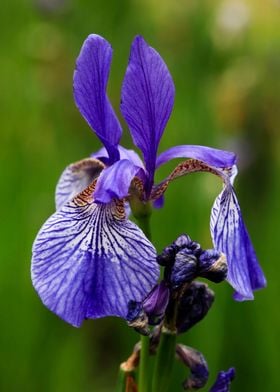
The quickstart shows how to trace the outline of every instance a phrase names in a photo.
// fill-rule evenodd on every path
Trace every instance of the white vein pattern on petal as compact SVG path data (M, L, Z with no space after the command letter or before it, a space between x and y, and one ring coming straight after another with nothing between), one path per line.
M126 317L128 300L141 301L154 285L158 277L159 272L156 262L156 251L152 245L137 226L128 220L119 220L114 216L112 205L87 204L86 206L78 206L71 202L65 205L47 221L40 231L33 246L32 275L33 283L45 305L65 320L78 327L85 318L94 318L112 315Z
M230 185L226 185L215 201L211 213L210 227L213 243L218 250L226 254L228 262L228 280L238 293L248 299L252 299L253 297L247 261L247 255L246 244L243 237L244 233L244 226L239 205L233 189Z

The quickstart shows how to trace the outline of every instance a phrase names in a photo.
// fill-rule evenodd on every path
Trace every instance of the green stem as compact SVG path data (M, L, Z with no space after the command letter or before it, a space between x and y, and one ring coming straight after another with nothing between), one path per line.
M138 390L140 392L149 392L149 378L150 380L149 373L149 346L150 342L149 337L141 335L141 343L140 362L139 367ZM150 221L150 215L146 215L138 216L137 219L138 224L145 234L149 240L151 238Z
M161 337L160 343L159 345L153 377L152 392L167 392L169 388L174 359L175 358L176 338L176 334L168 333L163 331Z
M141 335L141 345L140 360L139 373L139 377L138 388L139 392L149 392L149 343L150 345L149 337Z
M150 215L145 215L147 216L136 217L137 221L138 224L140 228L141 228L148 239L151 240L151 236L150 221Z
M126 372L124 372L120 367L117 381L117 385L116 392L125 392L126 386Z

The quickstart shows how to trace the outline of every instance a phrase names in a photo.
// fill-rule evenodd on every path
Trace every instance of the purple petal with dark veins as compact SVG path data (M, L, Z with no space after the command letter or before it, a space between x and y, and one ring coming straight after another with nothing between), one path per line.
M209 391L210 392L229 392L230 390L230 385L235 376L235 369L233 368L231 368L227 371L220 371L214 384Z
M199 160L193 159L189 159L184 162L180 163L166 179L161 183L153 188L150 198L155 200L165 192L170 182L179 177L194 172L209 172L221 178L224 183L224 188L222 192L216 200L211 212L211 232L214 245L216 249L226 255L228 266L228 272L227 279L236 291L235 298L237 300L253 299L253 291L262 288L266 286L266 280L257 260L256 255L247 230L244 223L239 205L235 194L232 185L237 172L236 165L224 169L210 165Z
M203 146L195 145L181 145L170 148L159 155L156 161L156 167L158 167L174 158L191 158L196 159L202 161L207 164L219 168L224 168L233 166L236 162L236 155L232 152L217 149Z
M218 251L222 252L227 256L228 270L227 279L234 289L236 290L235 299L240 301L254 298L253 293L254 290L262 288L266 286L266 280L259 264L252 244L247 230L243 220L239 204L233 188L230 184L227 184L215 201L211 214L211 233L214 245Z
M140 229L136 225L125 218L123 202L114 202L109 205L99 205L93 202L92 193L93 189L92 185L71 202L64 205L61 209L48 219L41 229L33 245L32 272L32 278L33 284L44 304L52 311L69 323L79 327L85 318L97 318L107 316L117 316L125 318L128 310L127 304L131 300L142 301L155 284L159 275L159 268L156 262L156 250Z
M130 160L125 159L116 162L111 166L103 170L97 181L96 189L94 194L94 198L97 203L108 203L115 199L121 199L127 197L129 192L129 188L132 180L136 175L141 175L140 172L144 170L134 165Z
M112 49L110 44L103 38L97 35L91 34L86 38L76 62L76 69L74 73L74 96L77 107L85 119L94 131L106 148L108 152L111 162L118 160L119 156L117 148L122 132L120 124L111 105L107 96L106 91L112 55Z
M124 79L122 90L122 94L121 111L128 124L135 145L141 149L149 176L147 187L148 193L153 182L156 156L158 145L167 122L170 116L173 107L175 90L172 78L165 63L157 52L145 42L141 36L137 36L132 43L129 62Z
M90 158L86 158L86 159L76 162L68 166L63 172L57 184L55 193L56 209L60 209L65 203L71 200L78 194L82 191L100 174L104 167L103 163L96 159Z

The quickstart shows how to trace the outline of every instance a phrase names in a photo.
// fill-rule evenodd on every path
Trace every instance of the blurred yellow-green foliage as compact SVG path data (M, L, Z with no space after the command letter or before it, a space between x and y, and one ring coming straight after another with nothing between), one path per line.
M72 75L77 54L85 37L92 32L102 35L113 44L114 54L109 90L112 102L118 113L120 90L132 39L139 33L162 54L173 76L176 87L175 108L160 146L160 151L177 144L203 144L237 151L240 171L236 186L245 219L268 282L268 288L258 293L254 302L236 303L231 299L232 289L225 283L216 288L216 301L207 318L181 339L186 343L202 351L208 360L211 383L218 370L236 366L237 376L231 391L279 391L280 279L279 246L280 94L280 0L274 0L32 0L4 0L1 4L0 21L1 41L1 90L0 99L1 123L0 146L1 195L0 334L0 390L6 392L18 391L41 392L104 392L113 390L118 364L127 357L138 336L119 319L106 319L86 322L79 330L71 327L50 312L42 305L30 282L30 258L33 239L43 222L54 210L53 194L57 179L66 165L87 156L101 146L75 107L72 96ZM211 205L221 185L216 179L203 173L180 179L169 188L164 209L153 214L153 237L158 251L185 230L205 247L210 247L209 218ZM173 389L177 391L187 372L179 364L174 374ZM123 146L133 146L124 122ZM175 165L171 162L158 173L159 180Z

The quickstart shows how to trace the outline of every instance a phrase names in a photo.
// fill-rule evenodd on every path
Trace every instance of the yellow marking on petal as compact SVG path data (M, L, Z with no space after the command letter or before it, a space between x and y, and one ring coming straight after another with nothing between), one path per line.
M94 199L93 195L95 190L97 179L95 179L88 187L81 192L73 199L73 203L78 207L83 207L87 205L90 205L94 203ZM115 219L118 220L122 220L126 219L125 207L125 203L124 199L118 200L119 199L115 199L107 206L110 206L112 211L111 212Z
M138 177L134 177L131 183L129 190L130 196L135 197L136 197L141 200L143 200L144 196L144 185L142 180Z
M92 204L94 201L93 196L93 192L94 192L97 180L94 180L89 186L80 193L73 199L73 203L77 206L81 207L83 206Z

